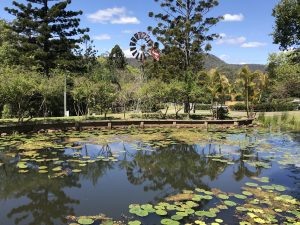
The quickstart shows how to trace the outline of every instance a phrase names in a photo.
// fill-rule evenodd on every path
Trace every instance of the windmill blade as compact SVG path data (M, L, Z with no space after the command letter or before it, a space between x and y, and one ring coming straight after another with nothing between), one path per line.
M139 60L140 53L139 52L135 58L138 60Z
M137 50L133 51L135 52L132 52L133 57L135 57L136 53L137 55Z
M132 52L136 50L136 47L131 47L130 50Z
M130 42L130 46L134 46L135 48L136 44L135 42L134 42Z
M131 40L132 42L136 43L138 40L134 37L132 37Z

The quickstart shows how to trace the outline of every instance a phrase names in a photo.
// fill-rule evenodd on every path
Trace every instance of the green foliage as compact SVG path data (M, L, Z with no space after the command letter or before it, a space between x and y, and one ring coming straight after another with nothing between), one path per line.
M274 42L275 44L279 44L281 49L285 50L291 47L294 48L299 48L300 46L300 0L281 0L276 6L273 11L273 15L275 18L275 25L273 34Z
M18 64L20 56L19 52L15 49L14 45L16 44L16 36L18 35L9 29L9 24L4 20L0 20L0 62L2 66L6 66L16 64Z
M13 69L9 68L0 68L0 76L1 80L6 80L0 83L0 100L2 103L11 105L20 122L24 116L31 114L31 104L34 100L37 93L37 88L39 84L38 74L34 72L25 70L17 67Z
M9 104L5 104L3 107L2 114L1 112L2 118L3 119L7 119L12 117L12 110L10 105Z
M118 69L123 70L125 69L127 64L125 55L119 45L115 45L113 49L111 51L109 55L107 63L108 63L109 67L115 68Z
M270 82L271 86L268 91L271 98L286 98L293 97L300 98L300 64L294 64L292 57L292 53L288 52L281 52L283 53L273 54L269 55L268 71L270 75Z
M197 68L202 66L199 60L203 51L210 50L211 46L209 45L204 46L207 41L211 41L218 36L215 34L208 34L209 28L218 23L221 17L206 17L205 15L214 7L218 5L218 1L214 0L210 1L204 0L200 1L178 0L180 1L160 0L156 0L154 1L159 2L163 13L160 12L156 14L150 11L149 16L158 21L157 26L148 28L166 48L176 49L183 55L181 66L183 70L187 70L191 66Z
M195 106L195 110L211 110L211 104L196 104Z
M143 85L140 91L140 96L142 100L142 111L145 112L155 112L159 110L160 108L160 103L165 104L163 103L167 103L167 95L168 97L167 88L167 84L157 79L153 80L151 80Z
M205 88L205 93L207 94L208 100L209 98L212 106L216 102L220 104L224 104L227 96L229 96L230 92L230 85L229 81L226 76L216 69L213 69L208 72L203 71L199 73L199 81Z
M13 0L13 8L6 7L5 10L15 18L10 27L12 31L18 34L15 47L22 59L22 64L25 65L34 66L49 77L51 69L59 67L64 68L72 68L76 63L74 65L75 56L73 51L79 48L79 44L82 40L80 36L81 35L88 31L88 29L80 29L79 26L80 20L78 17L83 13L80 11L76 12L67 10L68 5L71 4L71 0L66 1L40 0L27 0L28 4L24 4Z
M262 97L263 92L267 84L268 76L260 71L257 71L253 72L246 66L240 70L239 74L239 78L237 81L239 87L242 94L243 95L246 107L247 115L248 117L252 117L252 114L254 105L260 102Z
M253 110L257 112L271 112L288 111L294 111L297 105L292 103L287 102L287 100L274 100L273 102L269 102L256 104L253 106ZM241 103L237 103L237 104L230 106L230 109L236 111L246 111L246 104Z

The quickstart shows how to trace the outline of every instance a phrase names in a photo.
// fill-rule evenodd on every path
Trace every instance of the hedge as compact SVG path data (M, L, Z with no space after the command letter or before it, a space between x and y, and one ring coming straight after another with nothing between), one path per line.
M273 102L269 103L261 103L254 106L254 111L261 112L268 112L285 111L292 111L296 109L297 108L297 104L284 102ZM246 111L246 105L242 103L236 103L238 104L228 107L232 110L237 111Z
M211 104L196 104L195 107L196 110L211 110Z
M184 113L185 114L178 114L177 118L176 118L176 114L167 114L165 118L163 113L144 113L142 114L131 114L130 117L135 119L186 119L188 118L188 114ZM205 119L205 116L201 115L193 114L191 116L190 114L190 119L198 120Z

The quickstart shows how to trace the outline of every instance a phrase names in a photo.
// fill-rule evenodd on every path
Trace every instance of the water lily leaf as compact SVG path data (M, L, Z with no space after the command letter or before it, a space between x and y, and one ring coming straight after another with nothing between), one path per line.
M224 200L229 199L229 196L228 196L224 194L221 194L217 195L217 197Z
M251 192L247 191L243 191L242 194L248 196L252 196L253 194Z
M252 187L257 187L258 185L258 184L250 182L246 182L245 185Z
M161 222L161 224L170 225L178 225L181 224L177 221L170 219L162 219Z
M52 169L52 171L57 172L62 170L62 167L60 166L58 167L56 167Z
M239 225L251 225L251 223L245 221L241 221L240 223L239 221Z
M171 216L171 219L174 220L179 221L177 220L182 220L183 218L183 216L181 216L176 214L176 215Z
M155 211L156 214L162 216L167 215L167 211L160 209L159 209Z
M226 200L228 201L224 201L224 205L225 204L228 206L235 206L238 204L234 203L236 202L230 201Z
M141 225L141 222L137 220L133 221L128 222L128 225Z
M275 189L274 186L264 185L260 187L267 190L274 190Z
M236 194L233 196L239 199L242 199L243 200L247 198L247 196L239 194Z
M25 169L29 167L27 165L26 162L18 162L16 166L20 169Z
M77 222L82 225L90 225L94 223L94 220L89 218L79 218Z

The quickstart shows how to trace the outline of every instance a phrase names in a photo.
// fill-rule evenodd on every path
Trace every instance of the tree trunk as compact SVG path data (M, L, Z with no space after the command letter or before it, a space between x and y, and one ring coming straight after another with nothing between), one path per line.
M247 114L247 118L249 118L249 91L247 86L246 95L246 106Z
M164 120L166 117L168 112L169 106L168 104L167 107L167 108L164 114Z
M123 107L123 111L124 119L126 119L126 103L124 103Z

